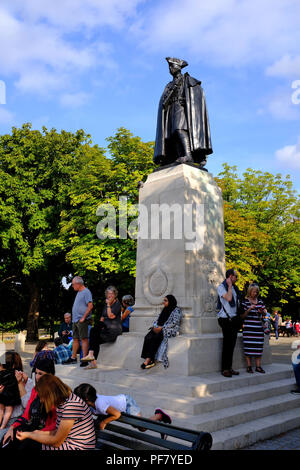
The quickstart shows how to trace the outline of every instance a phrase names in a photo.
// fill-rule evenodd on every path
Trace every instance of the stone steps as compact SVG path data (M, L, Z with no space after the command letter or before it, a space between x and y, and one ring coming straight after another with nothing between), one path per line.
M229 391L238 388L247 387L292 377L293 375L292 370L281 364L265 366L266 374L248 374L241 370L240 375L231 379L225 378L216 373L212 374L204 374L200 376L180 377L181 376L173 377L158 376L153 373L157 366L153 369L133 372L128 370L115 367L103 367L90 371L86 371L78 366L56 366L57 374L66 377L72 377L75 373L77 382L81 377L84 382L89 377L92 381L104 384L119 384L129 389L140 390L151 389L155 382L155 390L165 393L170 393L170 382L172 385L172 394L177 394L192 397L201 397L210 396L216 393Z
M232 450L244 448L256 442L267 439L296 428L299 427L300 421L300 408L296 406L296 408L285 411L279 413L275 413L269 416L263 418L252 420L242 424L226 428L222 430L212 433L213 441L212 450Z
M146 417L153 415L155 408L161 408L172 417L174 425L212 433L213 439L213 449L233 449L240 448L250 445L258 440L272 437L300 425L300 412L297 411L300 403L300 396L289 394L295 383L291 366L283 364L275 364L263 366L267 374L247 374L244 369L240 369L240 375L229 379L224 377L217 373L186 377L174 376L164 376L160 374L151 374L152 369L146 371L138 370L126 370L115 367L106 367L102 366L97 369L89 371L79 367L79 363L71 366L56 365L56 374L74 389L78 385L83 382L92 384L100 394L111 394L126 393L133 396L141 408L142 415Z
M65 375L65 381L73 388L80 383L87 382L93 384L99 392L101 389L101 394L109 394L128 393L132 395L139 404L147 403L148 406L155 407L159 403L161 408L167 408L173 411L193 416L230 407L249 403L269 397L280 395L288 392L294 383L288 371L284 372L282 370L280 379L277 372L274 377L272 373L267 373L262 377L258 377L258 374L252 377L252 385L250 384L251 380L243 376L234 379L235 389L213 392L209 389L202 397L196 396L192 396L194 390L190 387L189 393L185 393L187 387L183 388L179 381L172 383L172 407L170 407L170 378L168 391L160 388L158 382L152 378L152 382L144 380L142 385L139 375L135 377L135 382L134 387L132 384L133 376L128 376L117 373L109 377L109 372L103 373L99 373L99 369L90 371L80 370L75 365L76 375L76 381L72 372L72 367L74 373L74 366L57 366L57 375L66 374L68 368L68 376ZM129 377L130 386L125 380ZM230 382L233 379L225 379ZM218 390L220 387L212 387ZM285 378L288 372L289 377ZM167 386L167 382L163 385Z
M203 430L213 433L225 428L245 423L251 420L258 419L272 415L275 411L278 413L299 407L300 403L300 397L294 395L287 393L253 402L245 403L241 405L201 414L200 416L194 416L189 419L189 424L191 424L194 429Z

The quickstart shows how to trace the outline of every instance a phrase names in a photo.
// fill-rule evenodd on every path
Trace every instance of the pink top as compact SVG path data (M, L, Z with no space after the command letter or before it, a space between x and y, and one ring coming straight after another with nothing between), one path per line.
M57 416L56 429L58 429L61 420L75 420L74 424L65 441L58 447L46 445L42 446L43 450L90 450L95 448L96 439L93 416L88 406L81 398L72 393L71 393L68 399L56 409Z

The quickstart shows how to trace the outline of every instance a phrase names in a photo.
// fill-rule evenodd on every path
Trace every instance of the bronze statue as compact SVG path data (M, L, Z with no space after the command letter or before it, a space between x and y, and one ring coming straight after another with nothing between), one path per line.
M173 76L173 80L167 84L159 102L154 158L154 162L162 166L174 163L198 163L202 169L206 163L206 156L213 152L211 142L210 131L204 92L201 86L201 81L192 77L187 73L182 75L181 70L188 65L186 61L175 58L166 57L169 67L170 74Z

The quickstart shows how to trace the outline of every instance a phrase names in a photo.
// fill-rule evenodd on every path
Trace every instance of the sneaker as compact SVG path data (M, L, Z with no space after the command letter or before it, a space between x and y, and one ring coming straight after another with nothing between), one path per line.
M300 395L300 389L293 389L295 390L291 390L290 393Z
M76 364L77 362L77 358L73 359L75 358L70 357L66 362L65 360L65 364Z
M161 414L162 417L161 420L163 423L170 424L172 423L172 421L169 415L167 415L164 411L160 409L156 409L154 414L156 415L157 414Z
M232 375L239 375L239 372L232 369L230 371Z
M83 362L89 362L95 360L95 357L92 355L88 355L84 357L80 360Z

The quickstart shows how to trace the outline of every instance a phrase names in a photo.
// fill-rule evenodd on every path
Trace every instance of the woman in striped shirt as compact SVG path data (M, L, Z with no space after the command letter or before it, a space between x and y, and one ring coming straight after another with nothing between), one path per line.
M243 331L243 339L244 351L246 359L248 373L253 373L251 365L252 356L254 357L256 366L255 371L261 373L265 373L261 366L261 358L263 353L264 341L264 332L262 322L262 318L265 306L261 299L258 298L259 288L257 284L251 284L248 289L247 295L245 299L242 303L245 317Z
M71 389L57 377L46 373L39 381L36 387L40 400L44 405L47 412L55 405L57 415L56 430L49 432L38 431L30 432L17 432L16 437L20 440L29 438L42 444L42 450L90 450L95 448L96 440L94 424L92 414L87 404L80 398L72 393Z

